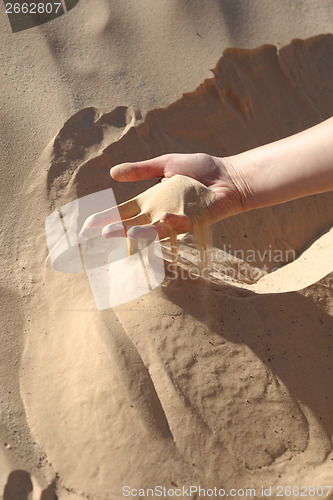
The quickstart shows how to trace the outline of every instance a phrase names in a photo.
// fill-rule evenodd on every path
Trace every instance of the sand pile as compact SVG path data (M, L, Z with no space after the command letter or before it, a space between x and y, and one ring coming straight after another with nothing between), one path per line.
M305 41L296 41L280 50L270 45L253 51L228 50L216 66L213 78L167 108L151 111L141 125L125 129L117 141L113 134L116 119L124 110L103 114L94 109L84 109L69 120L43 154L29 183L31 193L43 201L36 235L27 242L33 258L26 262L34 294L28 293L24 312L26 335L20 371L20 385L27 425L39 450L45 453L42 469L49 482L56 477L59 489L64 488L90 498L121 498L124 484L136 488L199 484L203 487L238 488L311 483L328 484L332 474L332 375L330 353L333 348L333 331L330 257L321 260L325 246L332 243L331 233L321 235L333 222L332 192L237 216L211 226L210 249L229 253L230 268L237 270L228 277L222 272L229 264L225 259L212 276L191 281L188 276L194 244L191 234L182 239L179 249L183 274L175 279L169 276L163 284L147 295L113 309L97 312L85 275L58 274L49 263L44 237L43 218L55 208L84 195L112 186L118 202L131 198L157 180L126 184L110 179L109 168L118 163L174 151L191 152L200 150L217 155L228 155L291 134L328 117L333 111L332 95L328 90L333 81L332 69L326 63L333 58L333 36L324 36ZM273 270L272 254L294 250L298 254L315 239L315 243L295 261L286 266L282 286L268 275L258 280L264 265ZM249 264L231 255L233 250L256 251L257 259ZM305 267L307 276L305 289L299 281ZM320 258L320 274L312 272ZM260 270L251 279L250 270Z
M169 272L163 284L145 296L112 309L97 311L86 274L57 273L51 266L45 239L44 221L53 211L78 198L111 187L119 204L155 185L158 179L120 184L109 177L110 166L172 152L204 152L216 155L231 155L302 130L333 114L333 35L295 41L279 49L269 44L253 50L228 49L217 63L213 77L169 106L150 111L143 120L131 106L92 107L94 91L89 85L89 74L77 73L84 81L83 99L72 109L62 97L63 109L42 101L55 119L55 135L31 170L10 185L5 199L14 206L7 216L5 230L11 242L3 245L8 270L1 303L4 335L0 354L2 441L0 481L4 499L27 498L32 490L35 499L69 499L90 498L95 500L123 498L122 487L145 488L160 485L171 488L200 484L201 488L256 488L256 498L262 498L261 486L331 484L333 471L333 414L331 353L333 349L332 250L333 194L327 193L232 217L212 226L208 239L211 256L204 278L191 279L191 269L197 264L193 234L180 240L177 278ZM41 133L25 152L31 160L51 136ZM46 115L32 107L17 131L28 129L29 116L46 124ZM70 55L68 43L62 69L75 68L75 53ZM91 23L99 33L102 17L96 14ZM170 258L168 242L163 245L166 259ZM82 84L72 79L74 91ZM162 82L155 76L156 88Z

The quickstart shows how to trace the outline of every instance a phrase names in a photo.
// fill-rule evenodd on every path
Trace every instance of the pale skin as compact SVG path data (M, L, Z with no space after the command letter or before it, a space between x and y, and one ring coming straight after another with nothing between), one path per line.
M160 177L163 182L167 182L170 177L179 174L198 180L214 192L215 200L205 214L209 225L227 217L254 209L281 203L309 195L333 190L333 117L317 125L293 136L232 156L221 158L201 153L191 154L168 154L145 161L115 166L111 170L111 175L115 180L123 182ZM167 206L166 211L158 222L154 224L161 238L167 237L171 226L178 234L187 233L193 229L193 223L187 215L167 213ZM134 226L146 225L150 222L143 212L141 213L135 198L118 206L123 225L128 229ZM103 226L103 235L107 237L115 236L119 227L114 219L114 212L112 209L90 216L85 223L89 227Z

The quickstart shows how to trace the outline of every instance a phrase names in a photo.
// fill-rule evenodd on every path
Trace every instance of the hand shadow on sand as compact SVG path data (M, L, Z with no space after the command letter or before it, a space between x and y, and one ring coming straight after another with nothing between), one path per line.
M33 493L33 485L30 474L24 470L13 470L9 475L3 493L3 500L30 500ZM40 493L40 500L57 500L58 498L56 494L56 485L53 481L49 486Z

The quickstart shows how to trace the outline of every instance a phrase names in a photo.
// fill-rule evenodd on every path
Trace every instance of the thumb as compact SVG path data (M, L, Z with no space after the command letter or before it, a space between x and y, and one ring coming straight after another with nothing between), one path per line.
M147 160L133 163L123 163L115 166L111 168L110 173L112 178L118 181L133 181L147 179L157 177L163 177L167 158L166 159L167 154L162 156Z

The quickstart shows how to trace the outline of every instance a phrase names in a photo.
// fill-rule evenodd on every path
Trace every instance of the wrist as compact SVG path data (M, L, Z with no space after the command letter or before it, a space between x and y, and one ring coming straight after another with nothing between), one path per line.
M333 151L332 142L333 118L309 129L294 135L224 159L230 176L239 193L244 211L282 203L305 196L326 191L333 190L333 176L332 159Z
M260 205L255 188L255 183L254 181L258 176L256 172L258 168L253 158L250 157L250 151L248 152L227 157L221 158L225 165L231 180L237 190L242 211L248 211L259 207Z

